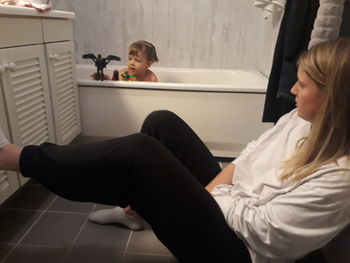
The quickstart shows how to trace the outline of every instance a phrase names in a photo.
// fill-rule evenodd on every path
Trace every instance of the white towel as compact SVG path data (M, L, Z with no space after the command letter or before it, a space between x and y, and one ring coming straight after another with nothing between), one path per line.
M312 31L310 40L309 44L309 48L318 43L329 40L335 39L338 37L341 24L342 20L342 16L344 5L344 0L320 0L320 5L318 9L316 18L314 23L314 27Z
M263 12L263 18L266 19L273 14L278 12L282 12L284 9L286 0L255 0L254 2L254 6L258 8L261 8Z
M25 7L30 7L34 8L38 11L43 13L46 12L50 11L52 8L52 6L50 0L18 0L17 4L15 5Z

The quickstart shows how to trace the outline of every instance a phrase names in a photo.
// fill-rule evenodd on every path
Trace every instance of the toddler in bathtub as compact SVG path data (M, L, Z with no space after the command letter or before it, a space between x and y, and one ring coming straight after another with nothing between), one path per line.
M128 63L127 67L120 70L119 72L115 71L112 78L104 73L104 80L117 80L136 81L140 81L157 82L158 80L156 75L149 69L152 64L159 61L156 52L154 45L149 42L142 40L135 42L131 44L129 48L128 59ZM96 72L91 76L96 79Z
M128 66L119 71L119 80L129 80L157 82L157 77L149 68L153 63L159 61L157 56L155 47L149 42L141 40L142 41L137 41L131 44L129 48ZM101 224L120 223L132 230L141 230L144 226L143 220L138 215L138 214L129 207L123 208L117 206L113 208L99 210L94 212L89 215L89 220L93 222ZM109 76L105 74L104 76L105 80L111 80ZM117 79L114 76L112 80Z

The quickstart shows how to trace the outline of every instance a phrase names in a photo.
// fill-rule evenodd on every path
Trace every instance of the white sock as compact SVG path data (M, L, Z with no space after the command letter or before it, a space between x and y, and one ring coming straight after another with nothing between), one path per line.
M118 207L113 207L115 208L105 209L99 210L94 212L89 215L89 220L96 223L101 224L119 223L123 225L132 230L140 230L144 228L144 223L142 219L137 217L126 214L122 208Z
M1 128L0 126L0 148L7 144L9 144L9 143L4 133Z

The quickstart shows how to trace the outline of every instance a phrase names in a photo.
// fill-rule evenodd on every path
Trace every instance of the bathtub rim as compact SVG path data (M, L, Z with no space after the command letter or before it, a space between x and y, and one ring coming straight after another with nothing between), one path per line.
M183 91L206 92L215 92L238 93L249 93L266 94L267 84L267 78L257 70L242 70L220 69L190 68L182 68L160 67L152 67L152 69L159 70L165 69L176 72L185 71L192 71L201 72L207 70L211 71L242 72L247 72L252 73L266 81L260 85L241 85L219 84L205 84L183 83L161 82L124 81L112 81L110 80L98 81L86 78L77 78L77 85L80 87L111 88L136 89L166 90L169 91ZM76 64L77 72L79 68L94 69L94 65L90 64ZM115 65L117 70L123 66ZM107 68L107 72L111 70L111 68Z

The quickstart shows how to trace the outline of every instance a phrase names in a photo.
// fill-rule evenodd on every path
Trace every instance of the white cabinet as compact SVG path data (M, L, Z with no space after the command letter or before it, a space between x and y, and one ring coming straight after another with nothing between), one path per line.
M0 170L0 204L4 201L9 197L18 189L19 185L17 177L17 173L15 172Z
M74 46L72 41L46 44L45 46L48 60L47 64L48 68L50 87L55 124L56 138L56 144L66 144L72 141L81 131L80 116L78 96L74 58Z
M39 144L47 141L60 144L68 144L81 132L80 117L74 57L73 33L72 26L71 13L64 17L59 17L66 12L54 11L44 15L38 14L34 11L25 8L19 9L5 9L0 7L0 94L1 113L0 117L1 125L8 133L10 140L18 145ZM6 171L0 171L0 203L27 180L23 177L13 174ZM30 15L18 15L13 11L21 10Z
M19 185L19 183L17 177L17 173L13 172L0 170L0 203L1 203L5 200L18 189ZM0 124L5 134L5 135L9 136L8 128L7 124L7 120L5 112L5 106L1 103L0 104ZM3 101L2 93L0 91L0 102ZM0 86L1 88L1 84L0 82Z
M39 144L46 141L55 142L54 126L52 117L50 97L48 87L45 58L43 46L39 45L28 46L2 49L0 51L0 64L5 65L5 72L2 73L1 77L3 85L3 91L6 110L8 117L8 123L10 128L12 141L17 145Z
M81 132L81 128L79 104L78 92L76 80L76 71L75 66L72 21L67 19L50 18L50 19L42 19L43 34L48 70L48 77L52 102L54 122L55 124L56 144L66 144L70 142Z

